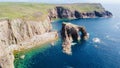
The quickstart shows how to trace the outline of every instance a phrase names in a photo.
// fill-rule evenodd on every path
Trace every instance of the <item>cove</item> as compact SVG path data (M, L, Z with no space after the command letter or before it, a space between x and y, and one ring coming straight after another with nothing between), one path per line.
M90 19L92 18L86 19L66 20L62 20L56 21L52 23L54 30L56 30L60 31L62 22L64 21L66 22L70 22L77 25L81 25L86 27L87 31L90 35L90 38L86 41L80 42L72 46L72 55L68 55L63 53L62 50L62 42L60 38L58 39L60 40L56 41L54 46L51 46L51 44L46 44L46 45L39 48L36 48L27 52L19 53L16 55L15 64L15 68L120 68L120 48L120 19L119 12L117 12L115 11L120 9L116 7L118 7L118 5L105 5L105 7L111 11L113 13L114 17L112 18L100 18ZM23 59L19 59L20 56L24 54L25 56L25 58ZM97 42L92 39L96 39L98 40ZM117 9L115 10L113 9ZM29 53L29 57L28 55ZM31 54L33 55L30 55Z
M62 22L70 22L74 24L79 25L85 26L87 30L90 35L90 38L86 41L82 41L78 43L73 46L72 47L72 55L68 55L63 53L62 50L62 42L60 37L55 43L54 46L51 46L51 44L46 44L45 46L31 50L27 52L23 53L18 53L16 56L15 64L15 68L50 68L81 68L79 67L86 68L113 68L119 67L119 59L120 61L119 54L119 43L120 39L119 33L120 35L119 29L118 29L114 26L118 25L118 23L114 23L115 19L118 19L116 18L97 18L93 19L89 18L90 19L85 19L67 20L59 20L52 23L54 31L55 30L56 30L60 31ZM96 42L93 41L94 38L98 38L100 41L100 43ZM19 57L24 54L25 56L25 58L24 59L20 59Z

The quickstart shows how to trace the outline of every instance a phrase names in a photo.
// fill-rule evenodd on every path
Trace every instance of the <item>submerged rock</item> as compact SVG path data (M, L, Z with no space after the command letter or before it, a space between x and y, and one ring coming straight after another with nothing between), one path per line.
M89 37L84 27L83 26L79 26L69 23L65 23L65 21L62 25L61 34L63 41L63 45L62 43L63 48L63 52L68 53L68 54L72 53L71 50L71 46L73 41L79 41L82 37L82 39L87 40ZM79 32L81 32L81 37L79 33Z
M25 55L21 55L20 58L23 59L25 58Z

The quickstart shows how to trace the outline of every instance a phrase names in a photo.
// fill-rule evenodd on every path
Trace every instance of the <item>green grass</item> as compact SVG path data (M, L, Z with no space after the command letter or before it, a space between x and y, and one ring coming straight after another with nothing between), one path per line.
M19 3L15 2L16 3L6 2L1 2L0 5L0 18L8 18L12 19L17 18L32 19L40 19L38 20L42 19L41 20L45 19L48 14L48 9L51 9L55 7L57 5L53 4L55 5L51 4L47 4L33 3L21 3L23 2ZM72 10L79 10L81 12L91 12L96 10L97 11L102 11L105 9L103 8L102 8L100 4L93 4L86 3L82 4L68 4L60 5L66 7Z

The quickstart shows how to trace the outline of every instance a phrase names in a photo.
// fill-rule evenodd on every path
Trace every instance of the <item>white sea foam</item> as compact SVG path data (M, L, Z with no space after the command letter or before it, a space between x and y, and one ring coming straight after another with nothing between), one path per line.
M90 33L87 33L88 38L90 35Z
M120 23L117 23L115 26L116 29L120 29Z
M90 33L87 33L88 38L87 39L90 37Z
M99 43L102 41L98 38L93 38L92 40L94 41L92 42Z
M76 45L78 43L71 43L71 45Z
M65 67L67 68L75 68L73 67L68 65L68 66Z

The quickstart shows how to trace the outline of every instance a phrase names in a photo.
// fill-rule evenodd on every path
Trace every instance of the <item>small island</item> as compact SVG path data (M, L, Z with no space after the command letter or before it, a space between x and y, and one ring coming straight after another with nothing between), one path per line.
M48 4L30 3L0 3L0 53L0 68L14 68L14 53L15 51L19 51L29 49L37 46L40 45L44 44L44 43L53 41L57 40L58 36L58 32L52 30L52 26L51 22L57 19L75 19L82 18L80 19L87 18L94 18L103 17L105 18L112 17L112 13L108 11L107 11L103 8L101 4L97 3L85 3L67 4ZM86 31L85 33L83 29L83 32L85 36L83 37L87 38L86 35L87 37ZM83 28L79 27L77 28L81 29ZM75 38L76 39L79 37Z

